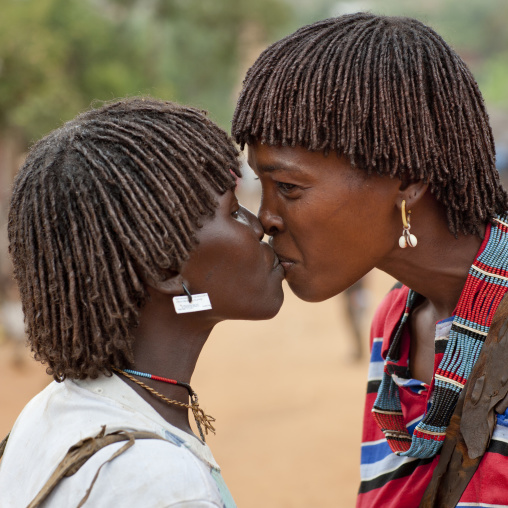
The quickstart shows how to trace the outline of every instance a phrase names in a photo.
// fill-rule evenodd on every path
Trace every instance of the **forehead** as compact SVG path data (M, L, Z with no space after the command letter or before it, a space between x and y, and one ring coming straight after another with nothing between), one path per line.
M310 151L303 147L299 146L292 147L288 146L271 146L259 143L248 145L248 162L252 169L260 174L265 173L280 173L278 172L290 173L296 176L316 177L323 176L330 172L337 175L337 172L347 172L364 173L363 171L351 168L351 164L347 158L336 153L332 152L326 155L321 151Z

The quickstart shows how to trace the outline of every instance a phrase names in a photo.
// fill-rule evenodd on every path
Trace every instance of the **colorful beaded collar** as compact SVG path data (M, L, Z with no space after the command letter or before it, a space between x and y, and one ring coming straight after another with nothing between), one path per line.
M496 310L503 297L508 290L508 214L494 218L493 224L488 226L484 243L471 267L457 306L445 352L434 377L433 388L430 406L411 436L404 422L399 395L399 388L392 378L399 356L402 331L407 321L418 294L411 290L408 294L405 310L387 354L382 380L372 412L375 420L383 432L393 452L401 456L427 458L435 456L442 446L447 428L461 392L477 360Z

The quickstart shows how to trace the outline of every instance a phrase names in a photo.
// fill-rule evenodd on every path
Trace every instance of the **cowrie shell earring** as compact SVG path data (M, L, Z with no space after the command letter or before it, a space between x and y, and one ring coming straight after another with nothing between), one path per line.
M409 209L406 217L405 204L405 200L402 200L401 210L402 214L403 230L401 237L399 239L399 245L401 248L405 248L408 246L412 247L416 247L417 243L417 239L416 236L410 233L410 218L411 212Z

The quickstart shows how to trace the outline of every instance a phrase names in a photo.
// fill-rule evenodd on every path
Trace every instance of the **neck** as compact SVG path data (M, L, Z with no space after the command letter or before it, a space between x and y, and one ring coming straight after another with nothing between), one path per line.
M428 199L426 204L415 211L412 217L412 230L419 240L415 248L408 247L404 249L397 247L378 267L418 293L422 295L434 309L436 318L441 319L451 316L457 304L466 281L469 270L482 243L482 239L478 236L459 234L457 239L450 233L442 210ZM482 235L486 232L484 228Z
M197 325L199 321L192 314L184 315L174 314L170 297L150 291L151 297L140 313L139 326L133 329L131 333L134 338L133 351L135 357L132 369L190 384L199 355L213 327L213 323ZM168 403L153 395L144 388L122 376L125 381L167 421L183 431L193 434L189 422L189 412L187 408ZM187 388L141 377L141 381L169 399L184 403L191 404Z

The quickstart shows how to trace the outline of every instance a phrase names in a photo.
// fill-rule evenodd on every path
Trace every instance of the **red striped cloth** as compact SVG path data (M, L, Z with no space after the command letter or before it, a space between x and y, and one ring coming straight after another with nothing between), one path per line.
M409 289L404 286L398 285L387 295L377 311L371 328L371 358L363 427L361 469L361 483L356 508L417 508L438 460L439 456L429 459L420 459L398 456L391 451L383 433L374 420L371 411L376 398L382 374L383 362L390 345L390 341L403 314ZM508 506L508 414L499 416L491 443L478 469L457 506L464 507L491 507ZM399 390L404 422L411 432L425 412L429 390L416 390L417 383L407 383L407 386L399 386ZM410 336L406 328L402 338L400 365L407 366ZM440 341L436 341L435 372L441 360L444 348ZM442 327L446 328L446 323L441 322Z

